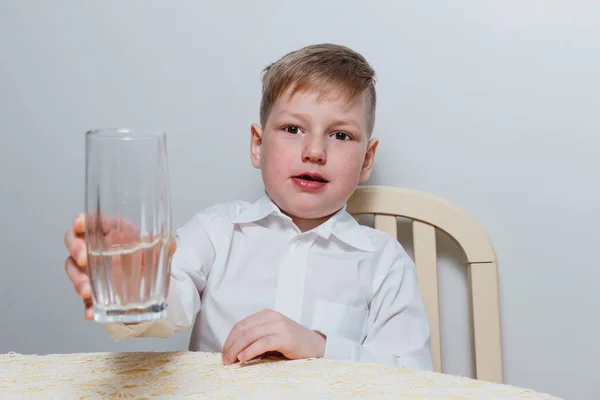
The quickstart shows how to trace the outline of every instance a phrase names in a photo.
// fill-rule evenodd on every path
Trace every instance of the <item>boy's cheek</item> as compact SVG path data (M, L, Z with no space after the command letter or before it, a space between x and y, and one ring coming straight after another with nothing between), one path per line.
M332 172L338 176L342 174L349 177L349 178L356 179L360 173L363 165L363 160L359 154L352 153L350 154L347 153L335 158L335 163L333 159L328 160Z

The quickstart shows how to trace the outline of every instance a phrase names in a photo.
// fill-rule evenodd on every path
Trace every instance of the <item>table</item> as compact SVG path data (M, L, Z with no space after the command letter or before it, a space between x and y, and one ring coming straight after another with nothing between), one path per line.
M219 354L193 352L97 353L59 354L40 356L11 353L0 355L0 398L51 399L119 399L123 398L152 399L169 397L187 399L286 399L338 399L355 398L394 399L508 399L549 400L557 398L528 390L442 374L421 372L378 365L315 359L291 361L268 357L246 363L223 366Z

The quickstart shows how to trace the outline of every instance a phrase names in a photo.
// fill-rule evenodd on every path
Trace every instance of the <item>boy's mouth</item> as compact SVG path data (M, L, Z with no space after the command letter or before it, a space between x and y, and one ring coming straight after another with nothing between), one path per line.
M327 183L328 181L318 174L306 173L296 176L292 177L298 179L299 179L324 183Z
M318 191L325 187L328 182L325 178L318 174L312 173L305 173L292 177L292 181L303 191Z

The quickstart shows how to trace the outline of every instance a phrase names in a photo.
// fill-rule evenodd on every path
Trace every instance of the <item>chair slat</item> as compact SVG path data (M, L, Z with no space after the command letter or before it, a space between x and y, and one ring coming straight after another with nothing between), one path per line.
M471 298L473 310L474 341L475 351L475 363L477 379L499 383L503 383L503 371L500 314L497 264L495 261L488 263L474 263L469 265L469 278L471 289Z
M415 262L417 269L417 275L422 298L429 318L431 335L431 348L434 371L438 372L442 372L441 355L440 321L438 279L437 253L435 232L435 228L428 224L418 221L413 221L413 243Z
M395 216L375 214L374 219L374 228L385 232L397 239L397 220Z

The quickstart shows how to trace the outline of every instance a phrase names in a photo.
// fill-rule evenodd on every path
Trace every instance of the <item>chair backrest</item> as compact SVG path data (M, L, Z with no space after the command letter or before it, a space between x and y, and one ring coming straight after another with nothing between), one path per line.
M374 228L384 231L397 238L397 217L404 217L412 220L414 255L419 285L431 326L431 345L434 370L441 373L440 314L439 307L437 254L435 230L439 229L451 237L463 250L467 258L470 295L472 306L475 365L475 378L483 380L502 383L503 377L497 260L493 246L482 226L461 209L438 197L408 189L382 186L359 186L348 201L347 211L357 219L360 214L374 214Z

